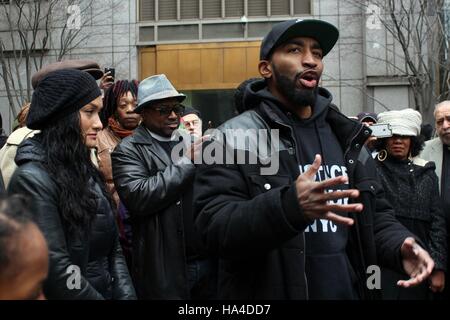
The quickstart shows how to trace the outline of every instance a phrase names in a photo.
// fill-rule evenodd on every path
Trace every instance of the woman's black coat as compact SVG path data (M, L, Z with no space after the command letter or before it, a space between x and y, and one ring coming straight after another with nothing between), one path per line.
M136 299L135 291L119 244L117 228L109 202L103 194L99 186L93 182L88 187L93 188L98 207L97 214L92 223L91 228L78 235L67 232L67 223L63 220L58 208L58 186L43 166L43 151L38 136L26 140L20 145L16 157L16 162L19 166L12 178L7 191L11 194L18 193L30 196L33 201L33 212L35 220L46 238L49 250L49 274L44 286L44 293L48 299Z

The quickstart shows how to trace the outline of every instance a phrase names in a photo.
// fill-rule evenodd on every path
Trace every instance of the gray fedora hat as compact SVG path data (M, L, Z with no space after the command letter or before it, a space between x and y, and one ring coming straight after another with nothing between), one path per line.
M177 98L181 102L187 97L183 94L178 92L167 78L165 74L160 74L149 77L140 82L138 89L138 93L137 106L134 111L138 113L142 112L143 108L150 103L159 100L169 98Z

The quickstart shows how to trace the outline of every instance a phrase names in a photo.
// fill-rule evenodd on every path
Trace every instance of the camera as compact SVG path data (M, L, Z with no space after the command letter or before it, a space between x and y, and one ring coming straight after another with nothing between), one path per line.
M110 72L110 76L112 76L113 80L114 83L115 75L115 68L107 67L104 69L104 72L105 74L109 72Z
M372 136L379 138L384 138L393 136L392 135L392 130L390 124L374 124L368 127L372 130Z

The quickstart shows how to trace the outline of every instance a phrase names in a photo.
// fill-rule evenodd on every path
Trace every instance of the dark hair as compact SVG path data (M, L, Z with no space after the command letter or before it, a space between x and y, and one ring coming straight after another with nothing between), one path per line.
M8 196L4 195L0 195L0 275L5 274L11 262L11 258L14 256L17 249L17 244L16 237L24 227L31 223L33 223L29 209L29 202L27 198L21 195L14 195Z
M411 140L410 149L411 156L414 157L420 154L420 153L423 149L425 145L425 138L421 135L417 136L411 136L410 139ZM379 151L385 149L386 149L387 138L383 138L381 139L377 139L374 144L375 149Z
M423 136L425 140L426 141L430 140L432 136L433 130L433 128L431 124L422 124L421 127L421 136Z
M122 96L128 92L131 92L132 95L136 100L137 96L139 82L134 79L130 81L126 80L120 80L116 82L110 87L106 91L104 97L103 104L103 108L101 114L101 120L104 128L106 128L108 124L108 119L116 112L117 108L117 102Z
M40 141L45 152L44 166L59 189L57 195L57 203L62 219L67 222L66 226L68 232L80 232L90 225L96 215L97 207L96 197L93 193L92 186L93 181L99 185L103 194L111 203L111 199L105 188L105 183L101 175L92 162L90 156L90 149L85 145L80 125L80 119L79 112L73 112L62 119L43 129L37 137Z

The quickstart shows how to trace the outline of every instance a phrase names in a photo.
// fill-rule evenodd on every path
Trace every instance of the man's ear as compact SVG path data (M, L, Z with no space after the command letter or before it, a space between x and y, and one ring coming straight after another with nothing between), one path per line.
M258 65L259 72L263 78L268 79L270 79L272 76L272 67L270 61L266 60L261 60Z

